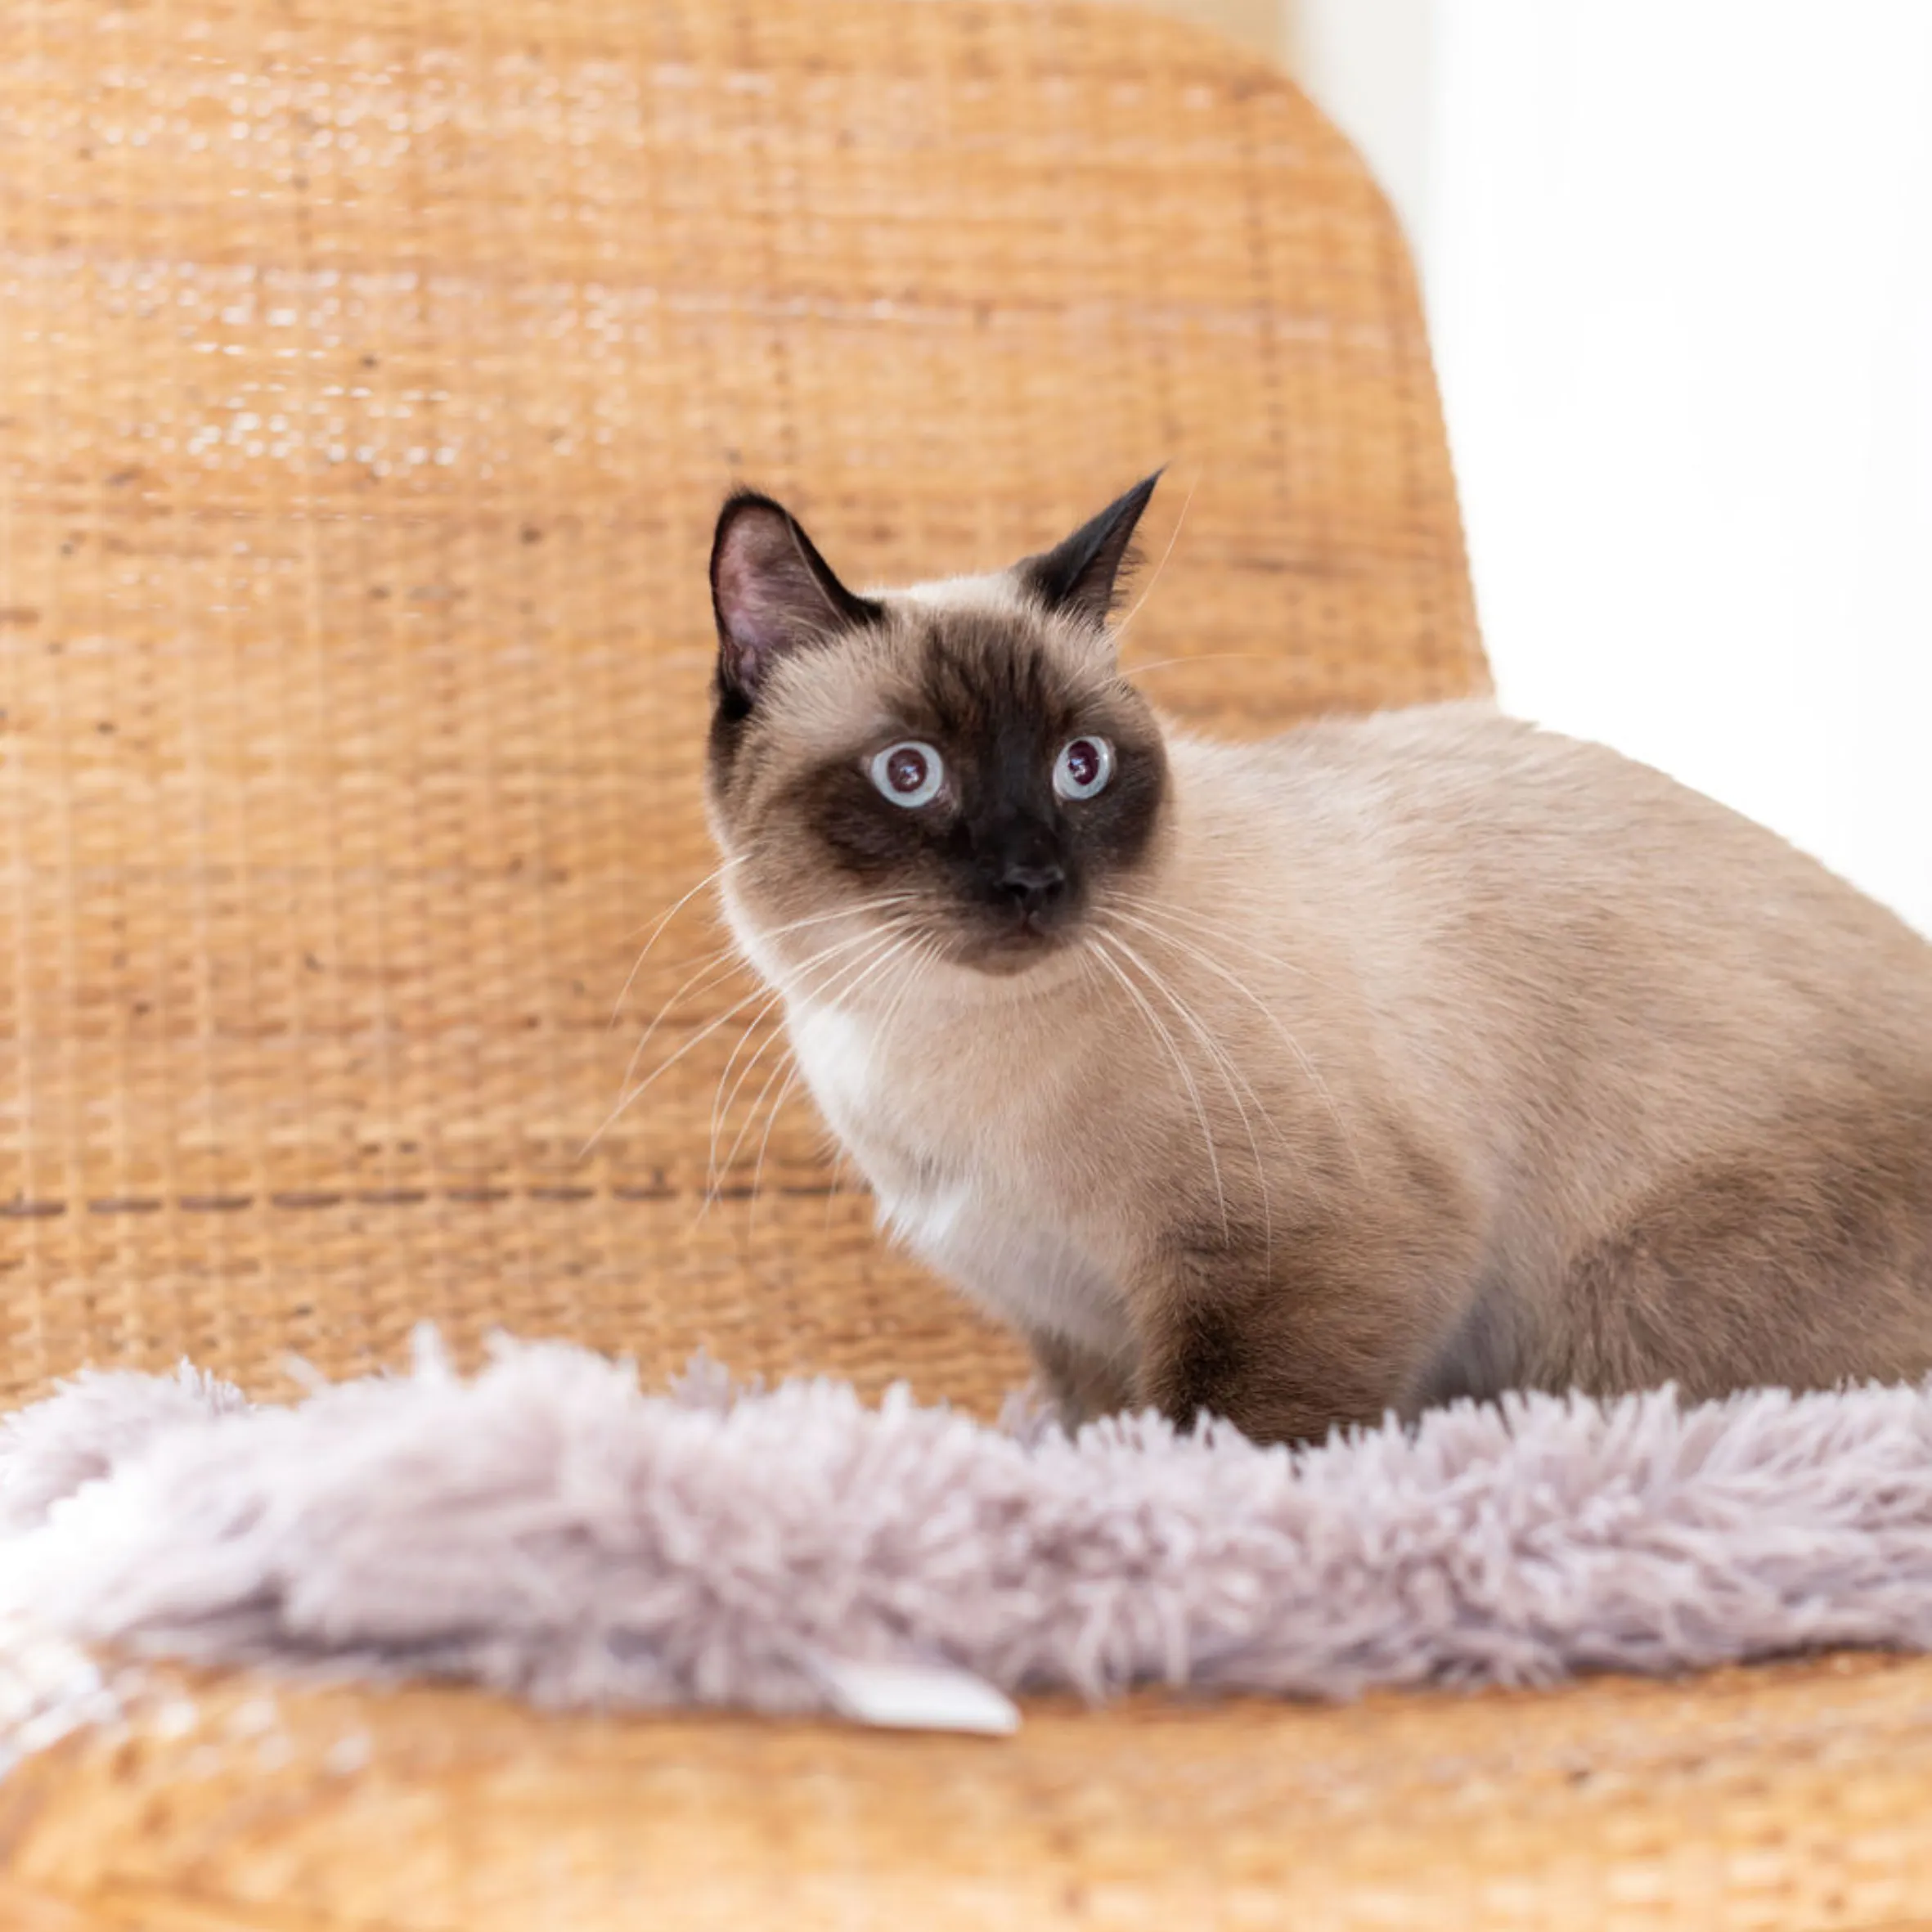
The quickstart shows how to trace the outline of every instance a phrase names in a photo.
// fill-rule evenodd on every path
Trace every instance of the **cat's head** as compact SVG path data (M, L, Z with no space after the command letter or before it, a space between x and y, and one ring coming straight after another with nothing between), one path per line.
M1149 862L1169 787L1161 729L1146 703L1121 674L1108 623L1128 560L1131 537L1157 479L1149 477L1056 546L996 573L860 595L841 582L794 518L767 496L739 492L724 504L714 539L710 579L719 640L707 789L712 826L727 860L725 900L735 930L768 977L837 998L871 962L883 973L890 940L922 961L1004 977L1068 955L1085 923Z

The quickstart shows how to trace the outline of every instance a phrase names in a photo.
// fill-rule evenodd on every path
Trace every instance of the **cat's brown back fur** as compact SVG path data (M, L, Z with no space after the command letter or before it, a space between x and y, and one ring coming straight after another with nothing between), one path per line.
M1181 819L1200 825L1200 849L1174 871L1206 918L1244 902L1254 950L1316 961L1339 1013L1283 990L1314 1041L1346 1040L1356 1106L1394 1140L1422 1124L1480 1211L1484 1265L1500 1283L1412 1399L1522 1383L1606 1391L1671 1379L1698 1395L1757 1381L1813 1386L1858 1375L1916 1376L1932 1366L1932 950L1899 920L1761 828L1638 764L1468 705L1318 726L1252 750L1175 747Z

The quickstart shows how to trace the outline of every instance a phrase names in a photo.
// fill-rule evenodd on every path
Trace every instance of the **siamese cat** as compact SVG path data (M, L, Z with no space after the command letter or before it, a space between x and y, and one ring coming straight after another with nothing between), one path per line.
M710 577L719 641L707 786L730 932L784 1002L789 1039L818 1107L877 1193L883 1222L929 1265L1023 1335L1066 1421L1152 1406L1185 1427L1208 1411L1261 1440L1295 1440L1517 1387L1607 1394L1674 1382L1687 1400L1763 1383L1807 1388L1932 1371L1932 946L1777 837L1650 769L1464 703L1312 723L1260 744L1214 744L1174 728L1121 674L1108 624L1150 478L1057 546L1000 573L860 595L846 587L786 510L757 493L733 495L717 522Z

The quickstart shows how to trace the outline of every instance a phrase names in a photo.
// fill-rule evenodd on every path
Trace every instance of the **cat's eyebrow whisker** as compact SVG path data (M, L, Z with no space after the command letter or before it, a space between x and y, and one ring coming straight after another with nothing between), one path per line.
M1251 651L1224 651L1178 656L1135 664L1121 663L1120 669L1122 676L1135 677L1149 672L1180 666L1189 666L1222 661L1278 662L1278 654Z
M1147 603L1166 568L1173 551L1200 483L1200 476L1197 475L1194 483L1191 485L1160 562L1130 611L1112 631L1117 644Z
M1127 993L1169 1054L1180 1077L1200 1124L1216 1196L1224 1239L1231 1235L1226 1197L1209 1118L1196 1081L1171 1032L1118 962L1113 958L1104 938L1096 932L1090 941L1091 952Z
M1162 976L1117 933L1108 934L1112 946L1130 964L1138 968L1152 989L1160 993L1193 1032L1218 1072L1240 1117L1255 1164L1256 1177L1261 1193L1265 1255L1270 1265L1272 1259L1272 1215L1266 1169L1247 1105L1237 1085L1245 1090L1278 1141L1283 1138L1255 1090L1189 1007Z
M844 618L811 562L802 543L798 526L788 515L785 526L791 546L806 575L833 622L832 627L815 635L814 641L824 641L847 627Z

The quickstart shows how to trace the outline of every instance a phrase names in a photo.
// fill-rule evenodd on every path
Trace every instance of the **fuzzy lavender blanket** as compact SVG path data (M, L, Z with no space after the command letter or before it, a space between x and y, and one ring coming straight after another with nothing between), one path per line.
M736 1392L714 1371L648 1396L627 1368L571 1347L504 1346L474 1380L456 1375L429 1340L409 1376L318 1387L296 1407L256 1407L208 1377L90 1374L0 1425L0 1616L26 1611L45 1632L195 1660L266 1660L457 1676L564 1704L736 1704L789 1710L839 1703L835 1671L849 1660L952 1666L1009 1690L1066 1687L1092 1696L1139 1681L1336 1696L1373 1684L1538 1681L1593 1668L1660 1672L1829 1644L1925 1647L1932 1638L1932 1387L1754 1395L1686 1412L1664 1393L1605 1404L1539 1397L1448 1410L1300 1453L1260 1449L1221 1427L1182 1438L1152 1418L1106 1423L1072 1439L1036 1422L991 1428L895 1394L874 1410L829 1382Z

